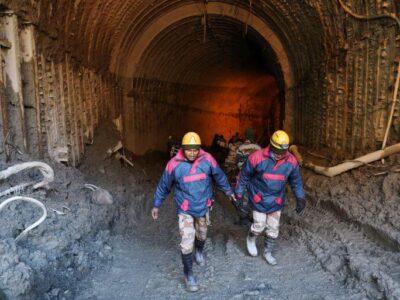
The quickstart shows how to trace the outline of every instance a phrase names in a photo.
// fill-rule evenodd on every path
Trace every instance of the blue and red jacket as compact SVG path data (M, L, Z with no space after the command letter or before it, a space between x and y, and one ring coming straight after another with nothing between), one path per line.
M212 181L214 179L218 188L228 196L234 195L226 176L213 157L208 153L200 149L198 158L192 162L188 161L184 156L182 148L180 149L176 156L169 161L163 173L154 195L153 206L157 208L161 206L162 202L166 199L173 185L175 185L175 191L174 196L177 212L188 214L194 217L204 217L208 209L211 205L213 196Z
M247 187L250 201L254 210L265 213L271 213L282 209L285 204L285 184L289 181L292 189L297 199L304 198L305 196L298 163L296 159L291 153L287 152L286 156L280 160L276 161L271 158L270 153L270 148L269 146L251 154L242 168L237 180L235 193L240 200Z

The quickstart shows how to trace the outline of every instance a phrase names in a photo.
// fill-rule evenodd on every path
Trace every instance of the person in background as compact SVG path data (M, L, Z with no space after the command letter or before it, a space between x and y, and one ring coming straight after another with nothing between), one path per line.
M192 271L193 259L193 251L195 251L194 256L196 263L203 266L204 262L203 251L207 234L207 223L206 216L212 204L213 194L213 179L218 187L232 202L236 202L233 191L226 176L219 166L215 159L208 153L201 149L201 140L198 134L191 132L187 132L182 139L182 147L178 152L168 163L162 175L154 195L153 204L153 208L151 212L152 217L155 221L159 215L159 208L170 192L173 186L175 186L174 198L178 217L179 230L181 237L180 249L186 286L187 291L196 292L199 288Z
M218 140L217 142L219 146L228 150L228 154L225 159L224 164L224 169L230 181L230 182L234 182L237 175L238 171L236 163L236 154L239 147L243 144L243 140L239 137L239 133L237 131L236 134L230 138L229 142L227 143L226 141L222 140Z
M234 143L238 142L242 143L243 141L239 134L239 132L237 132L229 139L228 143Z
M181 147L181 143L173 136L169 136L167 145L170 158L171 158L176 155Z
M237 173L239 173L243 165L247 160L250 155L254 152L261 149L259 145L254 142L254 132L252 128L246 128L245 133L245 141L238 148L236 152L236 159ZM252 213L250 205L248 198L248 192L244 191L241 203L238 203L240 209L237 209L237 213L239 217L238 224L250 226L252 219Z
M304 209L306 204L304 191L298 162L294 156L288 152L289 144L289 137L286 132L279 130L274 132L270 140L270 145L251 154L243 166L238 177L235 192L239 204L246 189L248 190L250 202L253 210L253 223L250 228L246 241L247 250L251 256L257 256L256 238L265 232L264 249L264 257L269 265L276 265L277 261L272 254L279 231L279 227L281 212L285 204L285 186L288 181L296 197L296 212L301 213Z
M249 155L256 151L261 149L261 148L258 144L254 142L255 138L254 137L254 132L252 128L246 128L245 133L245 141L238 148L236 152L236 164L238 168L238 170L240 170L242 166L247 159Z

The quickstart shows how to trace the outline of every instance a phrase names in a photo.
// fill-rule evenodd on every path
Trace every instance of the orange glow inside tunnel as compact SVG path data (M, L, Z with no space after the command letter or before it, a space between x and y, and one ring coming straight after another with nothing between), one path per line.
M273 131L280 127L280 112L279 91L276 80L273 76L267 74L254 71L255 72L237 73L218 73L212 79L212 87L201 93L196 93L191 100L191 107L198 108L202 111L200 112L189 111L185 119L187 123L185 127L200 134L204 145L210 145L215 134L222 134L227 140L238 131L242 138L245 133L246 128L252 128L254 132L255 140L262 141L269 137Z

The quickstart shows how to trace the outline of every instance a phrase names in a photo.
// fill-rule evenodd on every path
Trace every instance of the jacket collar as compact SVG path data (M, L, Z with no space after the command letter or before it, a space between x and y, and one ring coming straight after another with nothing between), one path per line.
M183 149L181 147L175 157L175 160L184 161L188 161L184 155ZM201 148L200 149L199 154L195 161L192 162L194 162L201 158L201 157L205 155L206 152Z
M262 152L265 157L271 158L271 153L270 155L271 150L270 149L270 145L268 146L262 150L264 152ZM289 151L287 151L285 155L281 160L283 159L287 159L289 155Z

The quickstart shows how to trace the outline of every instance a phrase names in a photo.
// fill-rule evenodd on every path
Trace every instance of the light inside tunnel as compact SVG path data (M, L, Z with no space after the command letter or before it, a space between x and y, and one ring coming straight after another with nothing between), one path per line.
M134 125L129 134L134 135L136 141L146 148L161 150L165 147L165 142L170 135L180 138L186 131L195 131L201 135L205 144L210 145L215 134L222 134L228 139L237 131L243 136L247 127L253 128L257 142L265 143L272 131L281 127L282 123L281 112L284 106L284 83L281 69L274 52L268 42L252 28L246 28L245 24L231 18L219 16L208 16L206 26L203 19L196 17L187 18L173 24L161 32L152 42L144 53L134 80L132 98L135 119L131 121Z
M270 75L261 73L253 73L248 71L241 73L219 73L215 80L215 86L206 88L207 90L190 98L190 107L187 111L183 112L182 125L184 131L191 130L199 132L206 144L211 144L212 139L214 134L223 134L227 139L237 132L243 137L246 128L253 128L256 140L265 142L266 138L270 135L272 130L279 127L280 121L278 91L274 77Z

